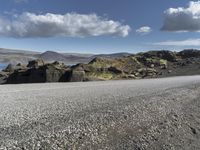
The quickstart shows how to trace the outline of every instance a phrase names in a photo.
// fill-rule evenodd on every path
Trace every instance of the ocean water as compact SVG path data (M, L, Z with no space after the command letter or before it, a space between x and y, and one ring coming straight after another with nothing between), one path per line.
M8 64L0 63L0 70L5 69L7 65Z

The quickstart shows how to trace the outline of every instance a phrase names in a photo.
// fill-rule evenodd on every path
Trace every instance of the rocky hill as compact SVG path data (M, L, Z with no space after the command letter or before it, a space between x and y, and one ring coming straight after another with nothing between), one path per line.
M76 65L72 66L66 66L65 64L57 62L50 63L46 63L41 59L34 60L29 62L28 65L24 65L20 64L16 65L10 65L0 73L0 79L2 84L7 83L11 84L14 83L29 83L52 82L66 82L83 81L106 80L131 79L154 78L163 77L174 76L195 75L200 74L200 51L196 50L184 50L180 52L164 51L152 51L130 55L122 57L113 58L109 57L97 57L92 60L88 63L80 63ZM51 52L47 52L48 56L55 55Z
M56 59L58 61L64 61L66 59L65 56L59 53L51 51L47 51L41 54L37 55L37 57L46 61L52 61Z
M90 61L92 59L89 56L85 55L86 56L82 55L82 56L80 55L79 57L79 54L64 54L52 51L47 51L41 54L36 55L37 60L38 59L41 59L47 62L59 61L69 65L70 64L82 63L86 63Z

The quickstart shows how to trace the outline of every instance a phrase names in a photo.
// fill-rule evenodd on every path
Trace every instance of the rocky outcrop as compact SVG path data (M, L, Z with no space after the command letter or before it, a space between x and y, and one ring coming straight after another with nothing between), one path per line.
M56 61L57 62L49 63L45 64L42 60L37 60L29 62L27 69L22 69L24 70L18 69L16 70L8 76L5 83L11 84L26 83L34 83L53 82L73 82L84 81L85 73L85 71L83 70L73 70L72 68L68 67L63 64Z
M9 64L8 65L3 71L8 72L14 72L15 69L14 66L15 65Z
M85 71L77 71L73 70L71 73L70 80L70 82L80 82L85 81Z
M177 53L175 52L163 50L164 51L150 51L142 54L142 56L143 56L147 58L156 58L154 57L158 58L173 62L175 62L177 59Z
M37 68L45 65L44 61L41 59L36 59L38 60L29 61L28 65L26 66L29 68Z
M200 51L198 50L190 49L192 50L184 50L178 53L178 55L182 57L182 58L186 58L197 57L197 58L200 57Z
M1 71L0 72L0 84L5 84L7 81L8 75L9 77L8 73Z
M181 52L161 51L152 51L124 57L120 58L102 58L97 57L87 64L80 63L76 65L72 66L67 66L64 64L57 61L50 63L46 63L41 59L30 61L27 66L20 64L15 65L9 64L0 74L0 84L9 83L9 84L24 83L30 83L53 82L79 82L86 81L103 80L126 79L150 78L170 76L183 75L189 75L188 71L192 74L200 74L199 66L200 64L200 52L196 50L185 50Z

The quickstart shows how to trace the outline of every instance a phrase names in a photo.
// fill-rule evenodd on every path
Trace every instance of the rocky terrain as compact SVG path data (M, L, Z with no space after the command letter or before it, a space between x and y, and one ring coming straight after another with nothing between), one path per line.
M99 82L54 83L36 84L4 85L0 85L0 149L3 150L93 150L200 150L200 76L188 76L186 77L180 77L138 80L127 80Z
M98 56L94 58L88 63L79 63L76 65L68 66L63 63L57 61L53 62L45 62L42 58L47 58L53 57L55 53L51 52L48 52L42 55L40 59L29 61L28 66L20 63L16 65L9 64L4 70L0 72L0 83L3 84L28 83L56 82L66 82L87 81L108 80L131 79L153 78L173 76L196 75L200 74L200 51L196 50L184 50L180 52L164 51L151 51L142 53L126 55L122 57L100 57ZM62 55L56 55L58 60L64 59Z

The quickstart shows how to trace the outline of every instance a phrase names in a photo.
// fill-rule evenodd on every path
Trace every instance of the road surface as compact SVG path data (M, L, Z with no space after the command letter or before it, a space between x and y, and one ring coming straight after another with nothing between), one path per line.
M158 149L195 150L200 150L200 76L190 76L186 77L179 77L156 79L93 82L75 83L56 83L34 84L8 85L0 85L0 150L8 149L49 150L60 150L65 149L78 150L95 150L99 149L104 150L135 150L150 149L154 150Z

